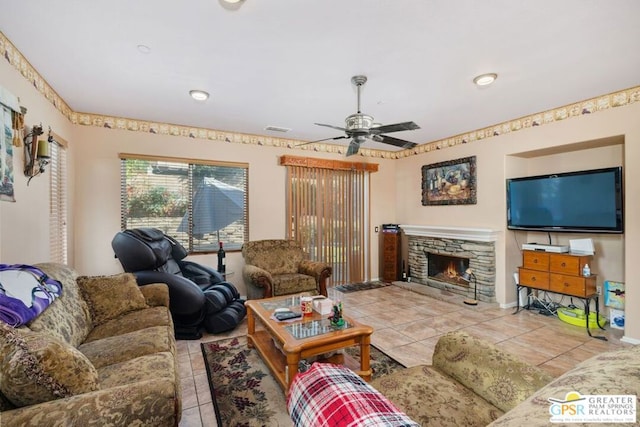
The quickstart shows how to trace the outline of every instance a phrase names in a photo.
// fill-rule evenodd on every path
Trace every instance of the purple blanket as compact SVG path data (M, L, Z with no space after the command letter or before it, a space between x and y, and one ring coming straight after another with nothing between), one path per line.
M42 271L32 266L19 264L15 265L0 264L0 320L12 326L17 327L28 323L45 310L63 292L60 282L50 278Z

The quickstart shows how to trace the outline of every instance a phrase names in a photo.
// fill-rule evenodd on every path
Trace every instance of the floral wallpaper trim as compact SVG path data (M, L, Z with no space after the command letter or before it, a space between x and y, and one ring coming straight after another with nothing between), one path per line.
M397 158L401 158L450 147L461 144L475 142L528 128L539 126L571 118L579 117L583 115L596 113L600 111L631 104L640 101L640 85L631 88L581 101L540 113L536 113L466 133L417 146L412 149L397 152Z
M29 62L7 38L0 30L0 55L15 68L50 102L66 117L70 119L73 112L69 106L41 76Z
M69 106L40 75L4 34L0 30L0 54L13 66L66 117L74 124L182 137L275 147L344 155L349 147L323 143L296 146L306 141L186 126L152 122L127 118L75 112ZM392 159L398 159L468 143L475 142L529 128L543 125L634 103L640 101L640 85L631 88L578 102L546 111L526 116L458 135L419 145L411 149L396 151L373 150L362 146L357 155L364 157Z

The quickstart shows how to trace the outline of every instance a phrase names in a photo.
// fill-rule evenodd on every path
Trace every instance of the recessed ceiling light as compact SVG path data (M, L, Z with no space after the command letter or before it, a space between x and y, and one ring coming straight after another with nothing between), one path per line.
M199 90L190 90L189 93L192 98L198 101L203 101L209 98L209 93L205 91Z
M219 3L222 8L231 11L235 11L239 10L242 6L244 2L244 0L218 0Z
M151 48L148 46L143 44L139 44L138 46L137 44L137 49L140 53L144 54L148 54L151 52Z
M484 86L489 85L494 82L497 78L498 77L496 73L487 73L478 76L473 79L473 81L476 85L480 86Z

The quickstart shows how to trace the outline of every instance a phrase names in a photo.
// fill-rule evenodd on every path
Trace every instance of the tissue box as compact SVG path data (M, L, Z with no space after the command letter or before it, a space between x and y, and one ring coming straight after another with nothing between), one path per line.
M331 314L333 307L333 300L326 298L318 298L313 300L313 310L322 315Z
M610 319L609 323L612 328L620 329L624 329L625 317L625 312L622 310L615 309L611 308L610 310L609 308Z

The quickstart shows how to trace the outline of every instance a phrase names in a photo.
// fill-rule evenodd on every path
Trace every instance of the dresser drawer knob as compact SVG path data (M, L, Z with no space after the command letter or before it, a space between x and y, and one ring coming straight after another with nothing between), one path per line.
M566 263L564 262L562 262L561 265L562 267L566 267Z

